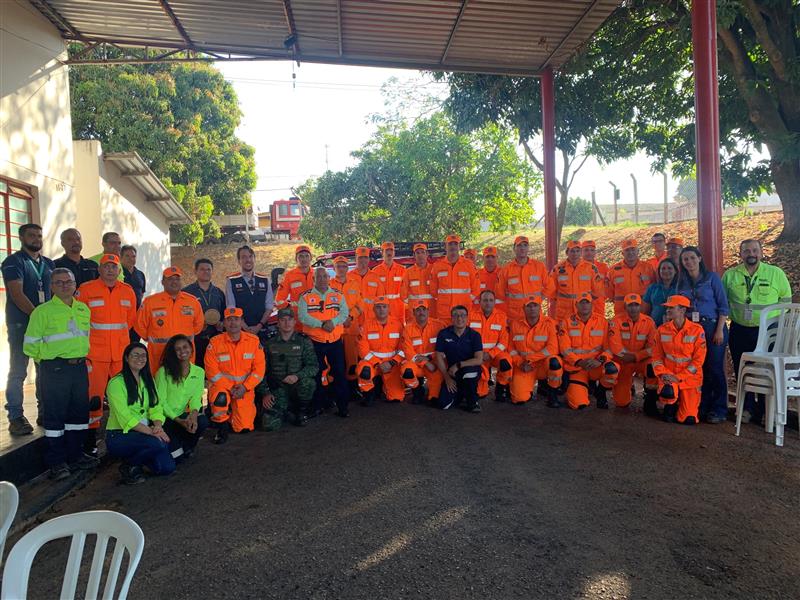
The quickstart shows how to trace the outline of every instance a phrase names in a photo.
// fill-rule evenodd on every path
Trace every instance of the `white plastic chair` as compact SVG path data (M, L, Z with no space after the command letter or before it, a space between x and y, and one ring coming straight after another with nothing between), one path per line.
M53 540L68 537L72 539L60 595L62 599L75 597L86 539L87 535L96 535L97 539L87 584L85 598L95 600L98 596L109 539L113 537L116 541L112 558L109 566L102 598L109 600L115 597L124 600L127 596L131 581L140 561L144 546L144 535L140 527L129 517L112 511L89 511L57 517L40 525L19 540L9 554L3 573L2 590L0 597L4 600L18 600L27 597L28 580L33 561L42 546ZM114 596L125 550L129 553L127 572L123 580L118 594Z
M776 415L775 421L776 439L776 445L782 446L784 439L784 433L786 422L786 415L788 412L788 400L791 396L796 398L798 415L800 415L800 356L792 361L791 366L787 363L783 368L783 381L781 386L779 386L779 391L782 391L786 400L783 415Z
M735 435L739 437L743 413L745 396L748 392L765 396L765 430L770 433L774 430L776 407L776 393L777 387L774 373L770 368L755 364L748 364L741 369L737 383L736 398L736 420Z
M6 538L16 514L19 502L19 494L15 484L3 480L0 484L0 566L3 562L3 557Z

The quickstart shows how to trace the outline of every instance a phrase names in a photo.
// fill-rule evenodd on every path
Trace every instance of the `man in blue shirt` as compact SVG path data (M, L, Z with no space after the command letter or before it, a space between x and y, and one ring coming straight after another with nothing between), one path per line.
M468 318L468 309L462 305L456 305L451 310L452 325L439 332L436 343L436 364L444 379L439 398L439 406L445 411L455 404L461 404L464 409L478 414L481 410L478 398L477 387L482 365L483 347L480 334L467 326Z
M222 316L226 307L226 300L224 292L212 283L213 263L209 258L200 258L195 261L194 267L196 281L183 288L183 291L195 296L199 302L205 318L205 328L194 338L195 348L195 364L203 368L206 350L212 337L224 331L223 326Z
M34 308L50 300L51 296L50 274L55 267L52 260L41 255L42 243L42 228L37 224L30 223L20 226L19 233L22 249L8 256L0 266L7 294L5 313L9 339L10 361L6 391L6 408L9 420L9 431L11 435L26 435L32 433L33 427L25 417L23 411L23 385L27 372L28 358L23 351L24 334ZM36 364L37 391L37 404L40 404L40 392L38 388L38 378L39 368Z

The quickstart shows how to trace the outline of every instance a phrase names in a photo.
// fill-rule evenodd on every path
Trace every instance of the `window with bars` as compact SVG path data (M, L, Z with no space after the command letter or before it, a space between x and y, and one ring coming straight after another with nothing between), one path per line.
M19 250L21 246L18 234L18 230L21 225L31 222L32 212L32 202L33 198L32 189L0 177L0 263L10 254ZM4 290L4 285L0 277L0 290Z

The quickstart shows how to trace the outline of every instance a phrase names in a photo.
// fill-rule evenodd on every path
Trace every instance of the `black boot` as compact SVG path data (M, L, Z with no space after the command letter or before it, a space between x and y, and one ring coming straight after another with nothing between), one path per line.
M643 411L646 416L658 418L660 415L657 405L658 394L656 390L646 389L644 394Z
M676 422L677 410L677 403L673 403L671 404L665 404L663 411L662 419L668 423L672 423Z
M545 393L547 398L546 405L551 408L560 408L562 405L561 401L559 400L558 391L555 389L547 387L541 388Z
M608 409L608 402L606 394L607 394L607 389L598 384L594 394L596 401L596 407L599 409Z
M220 445L227 442L230 431L230 425L229 421L227 421L218 424L215 436L212 443Z
M88 429L85 436L84 441L83 453L88 456L94 458L98 458L99 451L98 451L96 439L97 439L97 429Z
M497 384L495 388L495 401L503 403L509 402L510 400L509 386L505 385Z
M363 399L361 405L369 407L374 406L375 402L376 392L374 388L373 389L362 393Z
M424 378L417 378L418 383L417 387L413 389L412 394L412 404L421 404L425 402L426 395L426 391L424 387Z

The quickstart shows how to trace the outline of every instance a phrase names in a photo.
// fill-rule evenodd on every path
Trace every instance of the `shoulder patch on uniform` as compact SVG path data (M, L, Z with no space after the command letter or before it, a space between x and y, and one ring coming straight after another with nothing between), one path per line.
M243 274L240 272L234 272L230 273L225 277L230 278L234 278L239 277Z

